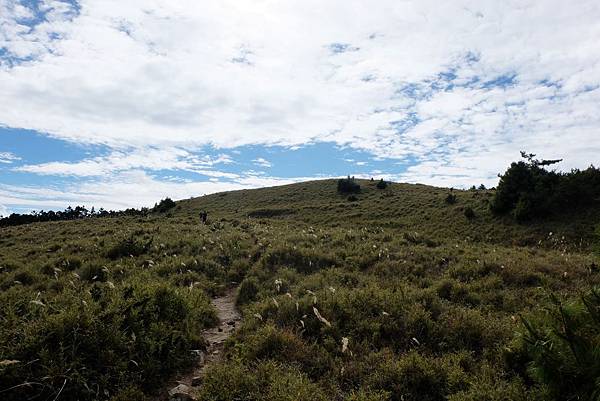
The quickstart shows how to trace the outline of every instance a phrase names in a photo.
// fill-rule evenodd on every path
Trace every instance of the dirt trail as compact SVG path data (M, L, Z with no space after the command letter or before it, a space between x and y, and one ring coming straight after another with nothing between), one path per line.
M221 359L224 341L232 335L242 318L235 305L236 299L236 293L235 289L231 289L224 296L213 299L212 302L218 313L219 323L217 327L211 328L203 331L203 337L208 341L209 345L203 362L199 368L195 373L201 376L209 365Z
M215 298L211 301L218 314L219 322L216 327L204 330L202 333L203 338L208 342L208 347L205 352L200 352L197 364L194 369L176 380L167 388L171 389L155 401L172 400L192 400L191 394L194 388L201 386L202 379L206 371L210 365L220 360L223 356L223 349L225 340L231 336L235 331L241 319L241 315L236 308L235 304L236 298L236 288L227 291L227 293L223 296Z

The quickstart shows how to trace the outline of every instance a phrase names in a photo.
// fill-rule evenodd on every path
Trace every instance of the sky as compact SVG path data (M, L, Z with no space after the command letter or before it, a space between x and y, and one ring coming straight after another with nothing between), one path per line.
M0 0L0 214L81 205L118 209L151 205L165 197L182 199L220 191L277 185L306 180L352 175L449 187L496 186L498 177L522 150L550 159L564 158L557 168L565 171L600 162L600 2L596 0L475 0L377 0L301 0L117 0Z

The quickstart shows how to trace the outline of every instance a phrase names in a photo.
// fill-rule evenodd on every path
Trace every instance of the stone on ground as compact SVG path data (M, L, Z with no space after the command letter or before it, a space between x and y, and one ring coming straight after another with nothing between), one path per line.
M191 388L184 384L180 384L168 391L170 401L193 401L196 399L190 394Z

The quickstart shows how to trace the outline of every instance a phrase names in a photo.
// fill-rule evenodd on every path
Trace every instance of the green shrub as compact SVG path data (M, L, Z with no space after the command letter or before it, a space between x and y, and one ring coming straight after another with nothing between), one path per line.
M311 378L316 379L326 374L332 367L332 360L328 353L323 349L314 344L310 345L308 344L289 330L279 329L272 325L268 325L253 332L244 338L243 356L246 361L269 360L296 365L300 370Z
M352 193L359 193L361 190L360 184L359 184L355 181L353 177L348 176L347 178L343 179L339 179L337 182L337 190L338 192L343 194Z
M598 224L595 229L594 234L594 239L595 243L593 244L593 248L595 252L599 257L600 255L600 224Z
M283 401L329 401L331 398L327 396L325 392L316 384L310 381L306 376L299 373L292 369L288 370L278 369L274 373L270 378L270 382L267 388L268 389L264 397L266 400Z
M451 205L456 203L457 202L457 198L455 194L449 192L445 198L445 203Z
M227 279L228 281L237 283L241 282L247 273L250 268L250 264L248 260L244 259L235 259L232 263L230 267L227 272Z
M146 252L153 240L150 240L145 243L131 236L130 237L120 240L106 251L106 256L110 259L117 259L122 257L133 256L137 256L141 255Z
M108 276L108 270L104 267L97 265L93 264L89 264L80 269L79 273L80 279L91 282L96 281L106 281Z
M208 371L198 395L199 401L229 401L233 400L246 401L264 400L283 401L326 401L330 399L318 385L312 382L304 375L292 367L281 364L273 363L243 364L231 361L227 363L215 366Z
M474 210L470 207L466 207L464 210L464 214L467 219L471 220L475 218L476 216Z
M388 185L389 184L382 179L380 179L376 186L377 189L386 189Z
M102 290L97 286L92 288L92 295L81 294L63 294L69 296L53 303L43 299L34 304L25 301L31 311L37 318L17 328L20 341L10 344L0 343L3 359L29 362L12 365L0 375L0 388L5 389L27 382L41 383L31 387L19 387L15 391L2 394L4 400L20 400L34 397L53 398L62 389L60 400L86 400L105 399L118 394L122 389L133 386L145 390L152 390L177 369L189 365L193 359L189 349L196 349L202 346L202 339L197 336L202 328L215 323L216 317L207 298L199 290L179 292L166 286L154 285ZM4 295L3 302L12 302Z
M148 399L143 392L139 389L135 387L127 387L126 389L122 390L115 396L110 399L110 401L145 401Z
M171 198L167 197L154 206L152 210L154 212L160 213L164 213L172 209L176 206L176 204Z
M271 300L258 304L256 310L266 320L272 320L280 327L296 330L303 320L302 330L303 338L309 341L316 341L330 352L338 353L341 348L342 337L353 338L352 347L376 349L387 347L402 351L412 348L416 345L415 338L419 341L427 341L435 330L431 314L424 305L412 301L401 292L390 289L382 289L374 285L358 288L339 288L334 295L329 290L303 296L297 300L298 306L288 298L282 296L276 307ZM316 306L321 316L325 318L329 324L324 323L318 319L313 309L315 297L317 301Z
M517 378L512 378L509 380L504 380L501 376L501 372L495 372L497 377L492 378L484 377L476 377L470 384L469 388L453 394L448 397L449 401L530 401L539 400L537 401L548 400L543 397L538 397L527 390L525 383Z
M476 294L471 293L467 285L447 279L444 280L437 286L436 291L439 297L455 303L463 304L473 306L480 305L481 301Z
M75 270L81 267L83 263L83 262L80 258L74 257L65 257L67 258L62 258L56 263L56 267L58 267L61 269L68 270L70 271Z
M268 253L263 258L264 265L270 269L275 269L282 266L290 267L301 273L310 273L318 271L322 269L334 266L337 261L335 257L320 250L307 250L284 247L274 249Z
M432 335L438 342L440 348L454 351L467 350L474 352L481 352L487 349L493 348L509 337L509 329L504 322L495 320L490 316L486 316L476 309L454 306L452 306L440 315L439 319L436 323L436 333Z
M21 284L26 286L34 284L37 280L37 276L34 274L28 271L21 271L15 274L14 275L13 280L18 282Z
M515 218L522 222L556 213L564 212L565 208L589 207L597 203L600 195L600 170L592 166L585 170L575 170L565 173L546 170L544 167L560 162L562 160L540 160L534 159L535 155L520 152L527 161L513 162L503 175L500 175L500 180L493 200L490 205L492 211L497 214L512 212Z
M439 244L435 241L425 237L422 235L416 232L404 232L402 235L403 239L409 243L414 244L420 244L425 245L428 247L435 247Z
M531 318L523 320L523 327L516 340L515 349L509 353L510 359L519 371L526 370L530 377L548 389L553 400L597 400L600 396L600 328L600 290L594 289L579 300L570 302L561 302L555 296L551 296L552 308Z
M264 391L264 379L257 377L257 369L252 369L239 363L234 362L230 362L226 364L218 364L209 369L203 380L202 386L198 395L198 399L204 401L229 401L233 400L248 401L257 400L261 390Z
M352 391L343 401L389 401L391 396L389 392L381 391L374 391L361 389L357 391Z
M370 367L370 372L363 382L363 386L370 389L389 392L391 396L390 401L441 401L446 400L448 395L460 385L462 373L460 368L454 366L446 360L424 356L416 352L411 352L398 358L387 358L375 365Z
M513 211L513 215L518 222L525 222L530 220L537 216L535 215L540 213L536 208L536 203L539 202L535 200L534 197L528 194L523 194L519 199L516 204Z
M258 293L260 289L259 283L257 279L253 276L249 276L242 281L237 293L236 301L238 305L245 305L250 303L258 299Z

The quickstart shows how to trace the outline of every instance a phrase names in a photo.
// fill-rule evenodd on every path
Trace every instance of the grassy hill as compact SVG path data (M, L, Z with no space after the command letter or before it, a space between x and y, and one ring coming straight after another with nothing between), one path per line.
M361 192L356 195L357 201L348 201L348 195L337 194L335 180L319 180L268 188L220 193L179 202L178 213L194 216L202 210L209 210L213 219L241 219L245 218L266 219L275 224L303 224L329 228L340 227L363 227L376 226L396 232L416 232L432 239L456 239L483 242L523 245L533 245L541 241L546 244L551 231L554 237L566 238L565 243L572 247L587 248L592 243L594 226L600 221L600 210L594 209L570 211L566 209L557 217L527 224L516 224L513 218L493 215L488 208L495 191L491 190L472 190L466 191L415 184L393 183L383 190L376 188L377 181L356 180L361 186ZM445 199L450 192L456 196L455 204L446 204ZM466 218L464 212L468 207L476 213L473 219Z
M140 400L159 391L165 381L194 363L193 351L205 347L199 331L215 324L216 314L208 299L238 284L238 303L244 315L244 325L226 346L228 360L210 368L197 395L201 400L492 400L565 399L527 370L532 358L523 342L526 331L518 316L536 318L542 306L552 306L547 294L554 293L561 299L573 299L600 283L598 257L593 253L594 229L600 222L600 210L568 211L548 220L519 225L511 218L491 215L488 205L494 191L452 191L457 201L446 203L450 189L395 183L378 190L374 181L359 181L362 189L353 201L337 193L335 180L321 180L270 188L221 193L177 202L177 207L166 213L41 223L0 229L0 396L6 400L39 399L83 400L87 399ZM199 224L199 211L209 211L209 225ZM464 215L467 208L473 209L474 217Z

